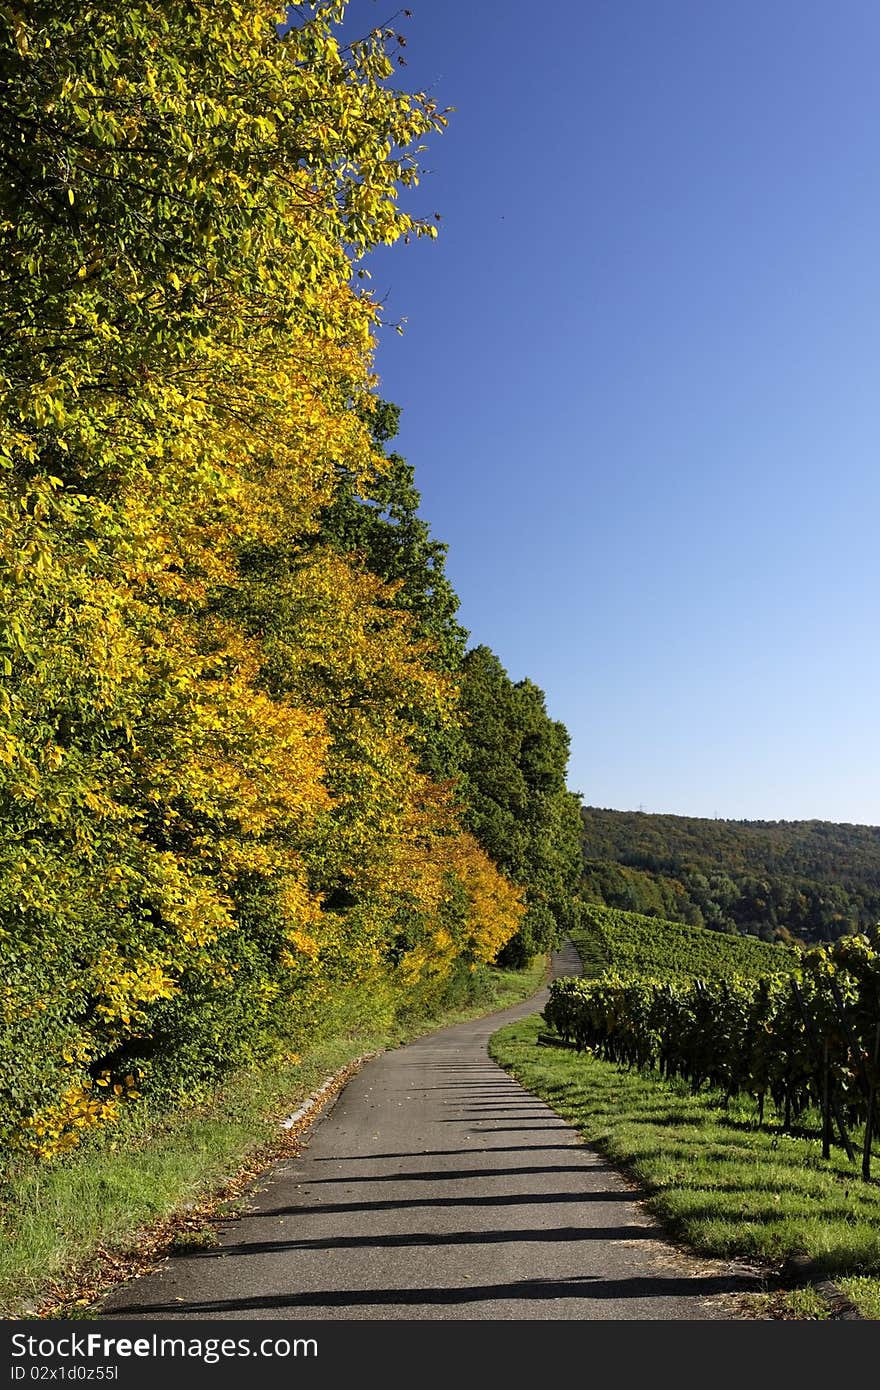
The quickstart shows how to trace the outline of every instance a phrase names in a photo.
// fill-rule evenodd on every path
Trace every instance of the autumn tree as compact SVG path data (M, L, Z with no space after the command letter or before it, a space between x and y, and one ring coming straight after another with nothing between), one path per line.
M334 500L321 511L320 539L356 560L393 587L393 605L411 616L414 631L427 646L426 659L434 669L457 680L469 636L456 617L460 602L444 570L448 547L432 535L429 524L419 515L421 496L415 484L415 468L395 451L390 451L368 473L357 476L340 467ZM421 765L436 780L455 779L460 773L463 748L460 718L441 725L436 719L420 720L415 735ZM400 409L391 403L380 401L368 422L375 447L384 451L397 434Z
M565 779L570 742L564 725L547 714L543 692L530 680L513 683L496 655L482 644L467 652L461 671L461 702L465 719L466 749L463 765L466 781L467 824L491 858L511 880L526 889L526 913L518 932L500 954L501 962L520 966L536 952L554 947L571 924L582 868L580 798L567 790Z
M558 940L560 932L571 926L582 868L579 798L566 791L565 778L569 747L567 729L547 715L542 691L528 679L514 686L490 649L481 646L465 654L467 634L454 618L459 602L444 572L446 547L432 539L427 524L418 517L419 497L412 468L392 452L389 469L357 483L345 475L335 501L325 510L322 536L344 551L358 553L373 571L398 586L394 602L415 616L419 632L433 640L435 661L454 678L459 718L445 737L435 725L421 730L432 773L450 778L465 819L484 850L511 882L528 886L528 910L517 937L504 949L503 963L520 965ZM396 434L399 409L384 403L374 417L375 442L386 445Z
M161 1096L194 1089L226 1066L264 1054L275 1038L309 1037L342 989L372 980L394 954L401 903L416 903L424 942L405 945L396 963L412 990L456 950L481 959L520 918L515 891L495 885L415 751L417 728L450 721L454 695L427 631L387 579L316 537L344 479L376 479L387 466L376 439L372 353L379 308L351 277L359 258L377 244L436 231L398 208L398 191L417 182L420 140L446 123L432 98L396 91L383 31L342 49L334 31L345 5L323 4L294 26L264 2L21 4L0 13L4 99L0 114L0 614L0 817L0 899L2 1130L14 1142L51 1155L112 1114L137 1084ZM438 921L457 894L457 936ZM490 925L492 892L504 908Z

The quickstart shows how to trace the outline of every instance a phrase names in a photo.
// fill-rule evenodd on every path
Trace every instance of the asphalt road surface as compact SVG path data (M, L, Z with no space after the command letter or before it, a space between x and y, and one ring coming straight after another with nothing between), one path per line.
M736 1318L737 1295L759 1287L751 1270L687 1255L668 1243L639 1201L638 1192L544 1103L525 1091L487 1056L487 1040L500 1026L543 1008L546 990L526 1002L482 1020L449 1027L370 1061L349 1081L328 1113L311 1129L300 1154L270 1170L249 1198L244 1214L220 1227L221 1246L170 1257L159 1269L116 1289L96 1311L101 1319L437 1319L699 1320ZM554 974L579 973L579 961L571 948L553 959Z

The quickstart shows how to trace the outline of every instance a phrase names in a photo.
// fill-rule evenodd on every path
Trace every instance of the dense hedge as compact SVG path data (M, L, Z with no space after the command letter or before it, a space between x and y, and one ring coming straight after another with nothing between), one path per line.
M419 141L447 124L432 98L393 87L395 32L381 29L352 45L337 38L344 3L319 3L281 32L275 4L229 0L21 3L0 13L5 75L0 121L0 1046L0 1144L52 1157L116 1114L127 1097L146 1092L156 1103L198 1094L227 1068L306 1047L321 1031L438 1006L498 954L523 920L523 896L466 829L456 787L428 745L454 741L461 724L458 685L437 632L391 571L383 575L346 535L335 504L343 494L364 506L392 465L383 452L372 360L380 308L356 274L361 257L376 245L437 232L433 221L402 212L398 195L417 181ZM409 557L432 561L414 528Z

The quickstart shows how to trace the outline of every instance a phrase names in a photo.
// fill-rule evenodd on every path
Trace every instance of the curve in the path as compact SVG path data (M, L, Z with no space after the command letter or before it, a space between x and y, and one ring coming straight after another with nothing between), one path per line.
M350 1081L312 1132L300 1155L271 1169L243 1215L221 1227L221 1246L170 1258L159 1270L115 1291L100 1307L101 1318L224 1319L703 1319L735 1317L731 1295L756 1289L750 1272L687 1256L666 1242L630 1186L547 1105L527 1092L487 1056L487 1039L502 1025L537 1011L546 1001L546 990L501 1014L450 1027L372 1060ZM553 973L577 974L581 965L572 947L553 958Z

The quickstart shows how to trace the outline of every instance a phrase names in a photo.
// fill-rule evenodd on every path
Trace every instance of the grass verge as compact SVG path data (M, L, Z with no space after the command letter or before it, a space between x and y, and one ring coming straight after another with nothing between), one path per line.
M860 1311L865 1318L876 1320L880 1320L880 1278L872 1278L868 1276L848 1276L837 1279L837 1283L844 1293Z
M649 1206L675 1237L706 1255L750 1258L780 1268L791 1255L807 1255L826 1274L835 1278L866 1316L875 1316L880 1288L880 1182L863 1183L843 1154L823 1162L814 1141L757 1130L751 1106L723 1108L717 1095L691 1093L683 1083L638 1074L567 1049L537 1045L544 1025L538 1015L501 1030L490 1041L490 1054L531 1092L540 1096L647 1190Z
M491 971L479 1000L432 1019L414 1020L409 1027L372 1032L364 1026L328 1040L298 1061L232 1076L202 1105L160 1116L132 1112L119 1125L53 1165L23 1163L7 1172L0 1191L0 1318L75 1316L110 1286L150 1265L171 1247L210 1241L210 1219L231 1214L230 1206L267 1165L296 1150L298 1130L281 1130L281 1121L331 1075L342 1085L361 1057L396 1046L435 1028L498 1011L537 992L547 976L547 958L537 957L525 971Z

